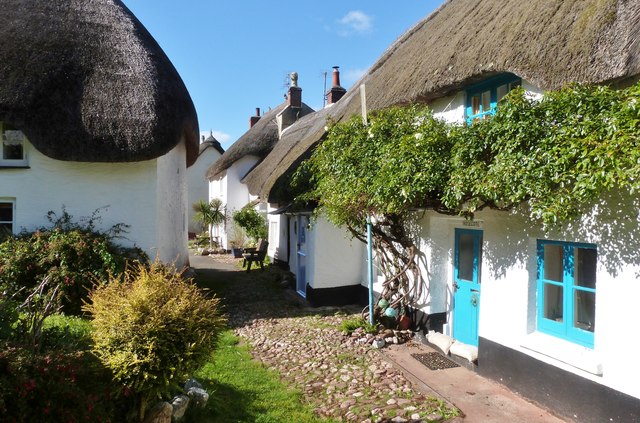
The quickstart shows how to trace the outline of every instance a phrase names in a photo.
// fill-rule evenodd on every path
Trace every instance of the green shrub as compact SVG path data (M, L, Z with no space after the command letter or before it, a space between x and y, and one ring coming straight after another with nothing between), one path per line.
M90 295L91 302L83 308L93 316L93 328L92 335L95 352L105 366L113 372L115 381L136 397L138 415L141 420L149 403L155 399L169 397L177 388L179 383L187 378L208 359L215 345L219 333L225 325L225 319L221 316L218 298L205 298L199 289L189 281L184 281L175 271L156 262L148 269L139 264L127 269L121 283L115 280L108 284L99 286Z
M68 316L58 314L47 317L44 321L42 339L42 350L75 351L88 351L91 347L91 323L87 319L75 316Z
M255 210L252 206L248 205L233 214L233 219L235 223L243 229L249 237L256 241L259 239L266 239L268 235L267 223L266 218Z
M48 216L53 227L40 229L31 233L24 232L17 236L9 238L0 244L0 292L6 292L8 296L15 294L22 288L26 288L14 299L21 302L25 300L27 295L48 276L52 287L58 286L62 293L63 311L68 314L78 314L93 284L107 282L110 274L119 274L123 272L127 261L131 259L146 260L145 254L138 249L121 248L114 241L127 228L121 224L113 226L109 231L101 232L94 229L99 218L96 211L92 217L73 223L72 217L64 210L62 216L56 219L56 215L50 211Z

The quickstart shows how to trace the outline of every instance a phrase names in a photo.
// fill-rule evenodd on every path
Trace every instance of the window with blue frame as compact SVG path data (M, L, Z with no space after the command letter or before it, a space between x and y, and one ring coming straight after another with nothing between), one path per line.
M506 94L514 88L521 85L521 79L512 74L507 74L494 77L472 86L468 88L466 92L467 96L465 113L467 123L470 124L475 121L484 119L494 114L498 103Z
M594 244L589 244L544 240L538 240L537 245L538 282L537 287L537 330L593 349L594 342L596 287L597 248Z

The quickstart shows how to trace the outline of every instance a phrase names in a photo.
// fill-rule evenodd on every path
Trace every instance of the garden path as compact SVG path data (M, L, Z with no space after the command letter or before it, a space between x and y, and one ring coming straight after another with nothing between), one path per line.
M222 254L208 257L192 256L191 262L200 284L213 290L223 298L230 325L238 336L251 345L254 358L280 373L283 380L304 393L304 400L312 404L317 414L339 420L361 422L420 422L424 421L475 422L542 422L557 423L562 421L501 386L480 377L474 372L461 368L431 371L411 357L411 353L434 351L415 341L377 350L341 333L337 327L343 319L358 316L359 310L352 307L328 308L311 308L293 292L283 280L284 273L273 268L263 271L242 272L236 260ZM451 417L450 411L454 403L462 411L459 417Z

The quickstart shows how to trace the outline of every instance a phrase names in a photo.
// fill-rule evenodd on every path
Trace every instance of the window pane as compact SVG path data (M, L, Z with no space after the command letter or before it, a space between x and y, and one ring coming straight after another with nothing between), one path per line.
M575 290L574 299L574 319L573 323L574 327L587 331L594 332L595 322L595 293L579 290Z
M13 204L11 203L0 203L0 222L5 223L11 223L13 220Z
M563 287L550 284L544 284L544 317L551 320L562 322L563 320Z
M500 86L497 88L497 101L500 101L508 92L508 86L509 85L505 84Z
M559 282L563 282L563 265L564 251L561 245L546 244L543 246L544 250L544 270L543 279Z
M4 238L12 235L12 224L0 223L0 241L4 240L2 239Z
M473 281L474 261L474 239L473 235L467 234L460 234L459 239L459 251L458 274L458 279L469 281Z
M482 94L482 111L485 112L489 111L491 108L491 92L489 91L484 91Z
M583 287L595 289L596 277L597 252L596 249L575 247L574 250L574 284Z
M473 95L471 99L472 115L476 115L476 114L480 113L480 96L478 95Z
M3 159L8 160L23 160L23 144L11 144L3 143Z

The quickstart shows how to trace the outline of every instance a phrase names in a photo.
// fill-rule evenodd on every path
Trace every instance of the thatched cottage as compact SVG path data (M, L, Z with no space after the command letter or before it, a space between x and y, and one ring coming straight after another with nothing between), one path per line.
M256 115L249 118L249 129L225 151L221 158L211 166L207 172L207 177L210 182L210 198L220 198L225 205L229 217L258 197L250 194L244 182L245 176L268 155L289 127L303 117L314 111L302 101L302 89L297 85L298 73L292 72L290 85L285 102L270 110L260 117L260 109L256 109ZM220 233L222 247L229 249L233 244L238 247L242 247L242 239L230 218L224 229ZM262 204L262 212L266 213L266 206Z
M444 335L439 342L446 353L454 340L458 354L467 356L478 373L496 380L568 418L579 422L632 421L640 420L640 369L624 357L636 347L634 303L640 292L637 276L640 270L640 227L637 215L638 198L603 198L599 213L595 209L579 220L548 233L521 215L493 211L479 211L472 222L427 210L421 215L422 237L421 249L426 261L429 288L427 297L419 299L415 317L420 331L437 330ZM640 80L640 2L625 0L582 0L486 1L449 0L393 43L359 83L366 85L368 110L416 102L427 103L441 119L461 123L492 112L500 96L518 84L534 95L575 82L623 87ZM301 158L324 136L323 122L315 122L260 180L254 185L264 199L293 171ZM550 289L540 275L547 269L563 267L563 258L579 261L585 284L577 288L570 276L554 283L563 289ZM360 92L356 88L326 112L336 121L360 112ZM565 302L567 316L548 317L549 302Z
M199 149L198 156L194 164L187 169L188 181L187 179L188 193L188 229L190 237L201 232L208 228L203 228L201 223L194 219L195 211L192 205L200 200L209 201L209 182L206 176L208 169L220 158L224 151L219 141L214 138L212 131L209 136L205 138L203 134Z
M3 3L4 17L0 30L0 117L3 147L0 159L0 225L15 233L45 225L48 210L60 212L63 207L76 218L91 215L95 210L107 206L101 213L104 228L119 223L131 225L125 243L141 247L152 257L181 265L187 263L187 213L186 170L198 156L198 122L192 101L179 75L159 46L143 26L119 0L50 0L8 0Z
M327 119L347 91L340 85L340 73L337 65L332 72L332 85L327 94L327 106L298 120L287 129L268 155L248 173L244 179L249 192L268 204L269 242L269 256L275 261L285 263L295 276L297 293L315 306L351 304L366 296L361 286L366 252L363 244L351 238L343 228L338 228L320 215L312 223L310 220L314 205L292 205L293 195L289 185L294 172L302 161L309 156L310 150L306 148L301 149L301 141L310 134L321 133L327 124ZM290 157L296 157L293 164L285 162Z

